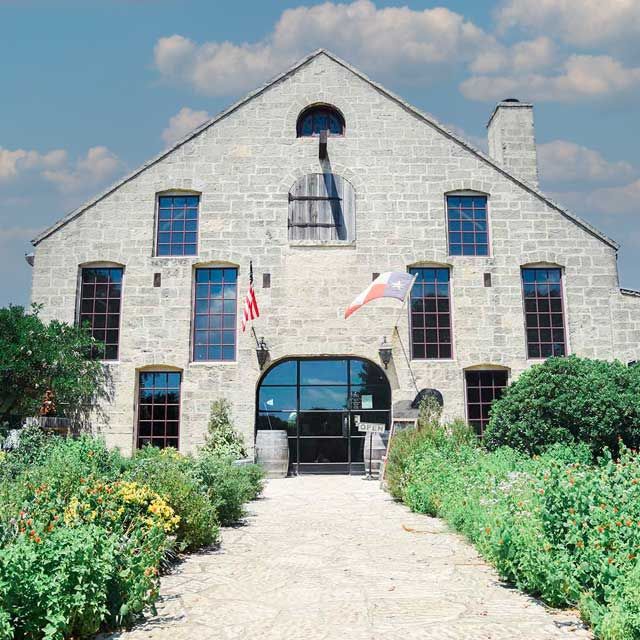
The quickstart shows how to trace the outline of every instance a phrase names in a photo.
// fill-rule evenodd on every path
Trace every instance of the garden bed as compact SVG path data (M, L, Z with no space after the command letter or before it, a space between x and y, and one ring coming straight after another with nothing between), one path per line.
M415 511L443 518L454 528L464 534L497 569L501 577L555 607L578 607L584 620L592 626L597 636L606 640L636 640L640 636L640 455L624 448L616 462L606 452L594 463L588 446L555 445L539 456L530 456L506 447L490 452L484 450L460 425L441 429L428 429L399 435L390 454L387 468L389 487L393 495Z
M48 435L37 428L26 430L16 451L0 454L0 639L29 637L54 639L90 635L102 629L129 625L152 608L158 597L159 575L179 553L192 551L219 542L219 527L237 522L243 515L243 504L261 494L263 473L254 465L235 466L231 458L205 452L191 458L171 449L145 448L130 459L107 449L101 440L85 436L72 440Z

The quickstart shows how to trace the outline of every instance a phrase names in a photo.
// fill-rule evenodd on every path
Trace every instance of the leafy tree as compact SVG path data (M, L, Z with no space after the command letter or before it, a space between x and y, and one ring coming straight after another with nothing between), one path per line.
M97 344L86 329L53 320L47 324L39 316L41 306L33 305L30 312L19 306L12 306L0 309L0 425L12 416L26 416L38 414L46 389L51 388L55 394L58 411L68 417L81 421L94 408L100 398L107 396L109 384L108 370L99 362L91 359L90 354Z
M505 445L530 453L539 453L551 444L585 442L597 455L606 447L616 455L621 441L630 447L637 448L640 443L640 367L629 367L618 361L611 362L570 356L566 358L552 358L524 372L505 392L502 398L493 405L489 424L483 441L490 449Z
M220 399L213 402L211 406L211 413L208 428L208 433L205 440L204 451L224 457L243 458L247 456L247 452L244 440L242 436L236 429L233 423L230 412L230 403L225 399Z

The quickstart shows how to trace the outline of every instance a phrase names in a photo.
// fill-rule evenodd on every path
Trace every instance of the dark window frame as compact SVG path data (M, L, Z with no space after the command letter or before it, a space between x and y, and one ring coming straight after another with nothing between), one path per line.
M201 194L196 192L187 192L183 193L169 191L156 194L156 208L154 242L153 256L159 258L169 258L192 257L199 255ZM177 206L161 206L163 199L181 199L196 199L197 202L194 207L192 202ZM187 218L187 211L196 208L196 217ZM181 241L173 241L174 234L182 233ZM188 223L195 222L195 231L191 229L187 230ZM185 223L182 231L178 227L174 232L173 225L180 226L181 221ZM184 217L174 216L175 211L184 213ZM185 253L186 247L194 247L193 252ZM170 211L171 213L168 218L164 219L164 211ZM195 239L191 238L187 241L187 234L195 234ZM168 253L161 250L161 246L169 248ZM182 252L173 251L178 247L182 247ZM169 224L169 230L162 228L165 224ZM161 240L169 240L162 243Z
M464 371L465 395L465 410L468 424L473 427L479 437L482 437L489 420L490 412L493 402L501 397L503 392L509 385L510 374L508 369L495 368L493 369L468 369ZM477 407L479 411L479 418L471 418L471 407ZM477 390L477 400L471 398L471 392ZM496 384L497 377L504 378L503 384ZM477 384L470 384L470 378L477 378ZM489 389L493 397L488 402ZM491 377L490 384L487 384L487 377Z
M80 265L79 270L76 315L76 325L83 327L85 322L89 322L91 336L103 344L103 348L97 348L92 349L91 357L110 363L119 360L122 317L122 310L124 279L125 270L123 265L111 263L97 263L93 264ZM96 279L90 282L84 278L91 271L100 271L119 272L119 281L112 281L113 274L109 273L107 282L100 282ZM111 288L114 284L119 286L119 296L115 297L110 296ZM98 286L106 288L106 296L96 297L98 290ZM105 306L103 310L96 312L96 301L104 301ZM91 297L84 295L93 284L94 293ZM102 322L96 322L96 316L104 318L104 326L96 326ZM110 316L117 316L117 325L111 325ZM92 309L89 313L86 309L86 303L92 301ZM113 336L106 333L116 331L116 340L107 339ZM113 307L111 303L117 300L117 311L112 311ZM107 358L107 352L112 354Z
M195 267L193 271L193 283L191 325L191 361L195 363L202 362L236 362L238 345L238 267L230 265L204 265ZM235 286L235 294L233 298L226 296L225 285L229 285L233 282ZM222 311L210 312L212 301L220 301ZM221 336L221 342L209 342L212 332L219 332ZM211 296L213 285L221 285L221 296ZM212 328L212 317L220 318L221 327L217 328ZM223 272L220 279L212 280L210 274L214 271ZM225 342L225 333L233 333L233 343ZM199 300L202 308L207 301L207 312L198 313ZM233 300L233 311L227 311L226 302ZM207 271L208 279L199 281L199 274ZM208 357L216 349L220 349L220 357ZM227 280L228 272L234 272L235 280ZM203 338L198 333L206 333L207 342L197 342ZM207 328L202 327L203 320L198 320L199 317L207 319ZM233 326L224 327L226 322L230 322L229 318L233 318ZM231 357L224 357L229 348L233 348ZM204 348L206 352L206 357L202 357L197 354ZM204 293L205 284L208 291L206 297Z
M297 119L296 126L296 138L319 137L321 129L316 129L316 119L322 117L327 117L336 119L340 129L339 133L333 132L329 129L326 129L329 137L344 137L346 129L345 119L341 112L334 106L327 104L315 104L307 107L301 111ZM308 117L312 117L311 133L304 133L303 128Z
M138 370L137 376L135 448L140 449L147 444L163 448L171 446L179 450L182 413L182 384L183 378L182 371L166 369ZM165 401L156 404L154 391L166 389ZM164 376L167 375L167 386L157 386L155 382L155 376ZM167 423L176 423L176 435L167 435ZM169 403L169 391L177 389L177 403ZM151 390L151 402L142 402L142 395L144 390ZM142 384L143 376L154 376L153 384L147 386ZM176 407L177 419L169 420L169 407ZM148 435L141 435L141 423L150 425ZM169 384L169 376L178 376L178 383L177 387ZM164 430L162 435L155 431L157 423L162 423ZM164 412L156 411L155 407L164 407ZM163 413L163 417L158 417L159 413ZM163 441L161 445L157 443Z
M443 266L417 266L409 268L409 274L418 275L410 293L409 302L409 335L411 360L454 360L453 319L453 310L451 284L451 267ZM427 297L415 295L421 286L424 291L425 285L434 285L435 297ZM413 300L423 300L423 311L413 311ZM439 295L439 284L447 283L447 297ZM425 310L425 301L433 300L434 310L429 311ZM433 279L425 280L420 278L420 271L428 273L422 275L432 275L427 272L433 272ZM441 338L441 332L449 331L449 341ZM423 333L423 340L415 340L418 331ZM447 280L440 280L441 272L447 272ZM448 321L441 321L440 316L448 316ZM428 339L433 337L432 331L435 331L435 341ZM439 304L446 299L447 304ZM433 355L434 347L436 355Z
M489 216L489 195L484 193L458 192L445 193L446 226L447 234L447 248L449 256L462 257L475 257L484 258L491 257L492 252L491 243L491 232ZM457 207L450 206L450 200L455 198L466 199L470 206L465 207L461 204ZM466 220L463 216L462 210L471 211L471 218ZM476 200L484 200L484 206L477 206ZM484 211L484 218L475 214L480 211ZM459 210L459 216L453 217L451 213ZM486 236L484 241L478 241L482 236ZM484 231L480 226L484 224ZM472 248L465 251L465 247ZM481 251L484 247L486 252ZM459 246L459 250L454 249Z
M569 355L569 350L564 285L564 273L562 267L551 265L547 266L521 266L521 282L526 351L527 359L534 360L543 360L552 356L563 357ZM560 294L552 297L550 293L544 294L544 286L549 283L558 284ZM535 285L535 296L527 295L527 285ZM528 272L535 276L533 280L527 280L524 275ZM549 280L551 272L557 274L557 280ZM533 333L537 333L537 339L532 339ZM535 300L535 305L528 303ZM562 339L556 339L559 334ZM536 311L530 310L534 306ZM555 305L551 301L557 301ZM555 345L559 345L558 350Z

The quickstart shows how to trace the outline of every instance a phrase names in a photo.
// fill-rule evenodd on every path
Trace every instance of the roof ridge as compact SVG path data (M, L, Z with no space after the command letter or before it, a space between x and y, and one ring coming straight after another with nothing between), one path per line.
M618 243L589 223L560 205L546 195L537 187L511 173L506 167L489 156L438 121L434 116L417 108L370 78L364 73L326 48L318 48L297 61L288 69L272 78L205 122L169 147L109 187L109 188L72 211L42 232L31 241L34 246L65 225L150 167L159 162L181 146L238 109L251 100L293 74L320 55L325 55L363 80L396 103L472 153L510 179L545 202L550 206L588 232L616 250L621 247Z

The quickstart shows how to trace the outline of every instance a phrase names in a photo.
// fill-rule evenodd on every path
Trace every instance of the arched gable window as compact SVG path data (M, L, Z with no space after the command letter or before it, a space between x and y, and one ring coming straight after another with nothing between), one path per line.
M341 176L331 173L307 174L295 182L289 193L288 240L329 241L351 241L355 239L355 192L352 185Z
M340 113L333 107L326 105L314 105L306 109L299 115L297 123L297 137L319 136L321 131L328 131L328 135L333 136L339 136L344 135L345 124L344 119Z

